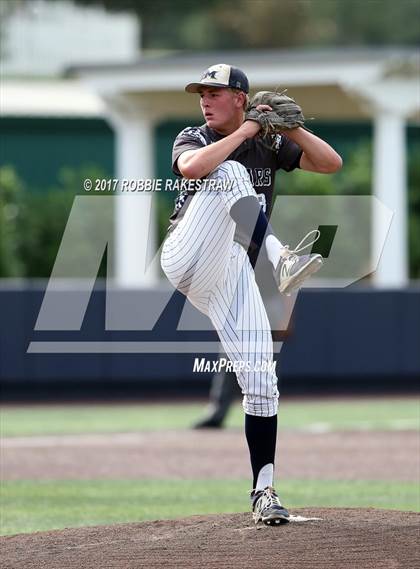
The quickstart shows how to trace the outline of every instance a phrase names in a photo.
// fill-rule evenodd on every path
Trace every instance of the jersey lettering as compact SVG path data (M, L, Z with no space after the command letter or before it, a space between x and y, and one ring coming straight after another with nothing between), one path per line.
M270 168L246 168L250 176L251 182L255 188L266 186L268 187L272 185L272 173Z

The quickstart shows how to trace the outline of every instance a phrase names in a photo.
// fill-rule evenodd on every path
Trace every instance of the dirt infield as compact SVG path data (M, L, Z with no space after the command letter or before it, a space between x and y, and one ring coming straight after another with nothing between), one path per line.
M420 565L420 556L417 544L420 527L420 514L367 509L306 509L293 512L306 516L318 516L323 520L301 523L292 523L277 527L254 526L248 514L197 516L171 521L160 521L74 529L13 536L2 538L2 569L159 569L166 567L173 569L271 569L278 567L296 569L414 569Z
M178 479L189 478L206 479L214 477L245 478L249 476L248 451L242 430L209 431L176 431L91 435L6 438L2 440L2 479L7 480L32 479L113 479L117 478L134 479L147 478ZM276 472L279 479L295 478L308 479L416 481L420 478L418 455L419 434L415 431L373 432L335 432L318 434L289 431L279 434L276 462Z

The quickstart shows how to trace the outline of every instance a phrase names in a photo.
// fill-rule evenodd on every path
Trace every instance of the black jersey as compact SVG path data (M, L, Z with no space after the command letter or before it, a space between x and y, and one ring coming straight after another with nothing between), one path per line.
M277 135L273 147L259 137L247 139L228 156L225 160L234 160L245 166L264 212L269 217L271 213L275 178L275 172L280 169L290 171L298 167L302 153L301 148L293 141L284 135ZM209 127L205 124L199 127L188 127L179 133L174 142L172 156L172 169L177 176L181 176L177 166L177 160L182 153L189 150L195 150L220 140L225 137ZM194 194L194 190L180 190L175 202L175 207L170 219L171 229L180 221L185 213ZM235 236L235 240L242 241Z

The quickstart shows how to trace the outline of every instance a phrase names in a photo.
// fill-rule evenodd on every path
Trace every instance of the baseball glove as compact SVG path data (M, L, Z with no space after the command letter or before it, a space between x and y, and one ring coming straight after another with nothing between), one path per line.
M260 136L265 138L268 134L272 136L287 130L293 129L299 127L304 127L304 123L305 119L301 109L294 99L286 95L284 90L282 93L267 91L259 91L250 102L245 114L245 120L252 120L258 122L261 126ZM258 105L269 105L273 111L265 110L257 110Z

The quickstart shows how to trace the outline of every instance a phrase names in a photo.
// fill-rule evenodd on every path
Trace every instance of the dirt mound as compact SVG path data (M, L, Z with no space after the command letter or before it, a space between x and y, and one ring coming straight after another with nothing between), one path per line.
M185 569L191 568L210 569L261 569L277 567L292 569L372 569L410 569L420 566L420 555L416 543L420 527L420 513L364 509L298 509L293 514L309 517L320 517L323 521L308 521L301 523L292 523L276 527L256 526L250 521L250 514L196 516L182 519L70 529L2 537L2 569L159 569L163 567Z

